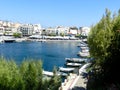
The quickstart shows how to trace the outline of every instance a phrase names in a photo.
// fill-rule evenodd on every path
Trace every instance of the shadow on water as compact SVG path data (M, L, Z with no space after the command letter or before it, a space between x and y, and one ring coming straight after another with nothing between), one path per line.
M77 86L72 89L73 90L87 90L83 87L79 87Z

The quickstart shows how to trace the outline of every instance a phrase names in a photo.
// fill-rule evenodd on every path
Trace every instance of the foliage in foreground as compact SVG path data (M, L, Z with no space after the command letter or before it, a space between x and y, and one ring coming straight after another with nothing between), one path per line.
M61 78L59 76L55 76L55 75L50 79L45 79L43 78L42 69L42 62L39 60L27 60L23 62L22 63L22 64L18 66L14 61L10 60L6 60L5 58L1 57L0 58L0 90L57 90L59 87L61 83Z
M95 60L93 61L92 72L90 76L89 82L88 85L88 90L116 90L114 89L109 89L115 87L120 89L120 84L119 77L120 75L118 71L117 71L120 66L119 64L120 56L120 9L118 13L119 14L113 14L113 16L111 16L111 12L107 9L105 14L99 22L94 26L92 28L88 38L88 42L90 49L90 54Z

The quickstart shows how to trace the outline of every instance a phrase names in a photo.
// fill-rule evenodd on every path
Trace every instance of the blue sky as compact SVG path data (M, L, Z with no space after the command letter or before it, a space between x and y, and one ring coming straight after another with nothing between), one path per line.
M1 0L0 3L0 20L6 20L14 22L26 23L30 23L34 24L39 23L43 26L41 27L54 27L59 25L66 26L75 26L79 27L84 26L90 26L93 24L97 23L101 18L105 12L105 8L107 8L112 12L118 12L118 11L120 8L120 0Z

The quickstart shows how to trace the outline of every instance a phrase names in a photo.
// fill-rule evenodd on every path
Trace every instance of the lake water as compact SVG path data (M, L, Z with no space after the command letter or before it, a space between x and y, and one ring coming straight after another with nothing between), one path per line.
M42 60L43 64L44 71L45 70L52 71L54 66L59 67L63 66L64 67L65 62L65 58L68 57L78 57L77 54L80 49L80 48L77 47L77 46L79 42L65 41L51 41L47 42L27 42L11 43L4 43L0 44L0 55L5 57L6 59L10 59L11 61L11 59L15 60L17 64L20 64L23 60L28 59Z

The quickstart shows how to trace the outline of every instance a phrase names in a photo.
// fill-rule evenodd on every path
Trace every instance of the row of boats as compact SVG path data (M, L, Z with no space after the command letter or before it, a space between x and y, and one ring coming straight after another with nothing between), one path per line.
M71 73L78 73L79 75L79 71L80 67L81 67L86 63L88 63L90 59L88 58L65 58L66 61L65 66L67 67L59 67L57 73L57 75L60 75L64 77L65 76L67 76ZM45 71L43 71L43 74L47 76L53 76L54 75L53 72ZM76 70L77 70L77 71L76 72Z
M84 63L85 63L89 60L86 58L65 58L66 61L65 66L67 67L59 67L58 70L57 75L66 76L70 75L68 74L71 73L75 73L73 72L77 69L75 68L80 68L83 64ZM43 74L49 76L53 76L54 75L53 72L45 71L43 71ZM78 72L79 72L79 71L78 70Z
M88 44L87 44L83 42L79 42L81 43L77 46L80 47L80 51L76 54L79 56L85 58L85 57L89 57L90 56Z
M71 73L82 74L80 73L85 72L86 68L87 67L91 64L89 63L91 59L89 57L88 59L89 53L89 49L86 43L82 42L79 43L81 44L77 47L80 47L80 50L78 54L77 55L81 57L75 58L65 58L65 67L59 67L58 70L57 75L66 76L67 76ZM43 74L49 76L53 76L54 75L53 72L45 71L43 71Z

